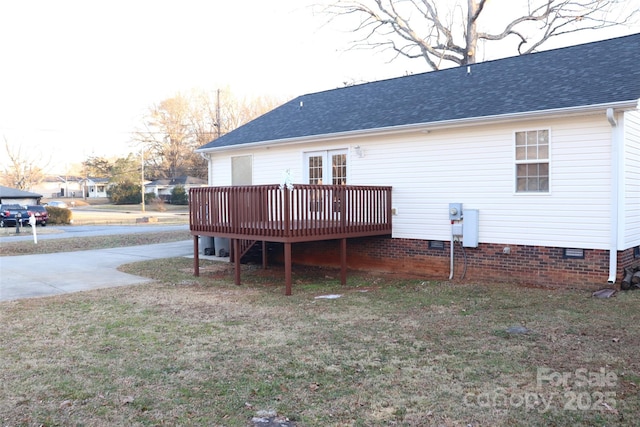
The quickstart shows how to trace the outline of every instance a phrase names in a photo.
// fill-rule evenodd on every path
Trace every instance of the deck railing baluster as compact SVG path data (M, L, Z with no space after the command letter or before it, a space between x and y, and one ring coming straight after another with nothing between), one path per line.
M255 186L206 187L190 190L190 205L189 218L191 233L195 235L199 234L244 239L275 241L304 241L386 234L391 232L391 187L344 186L340 185L308 185L298 184L291 190L286 188L280 189L278 185Z

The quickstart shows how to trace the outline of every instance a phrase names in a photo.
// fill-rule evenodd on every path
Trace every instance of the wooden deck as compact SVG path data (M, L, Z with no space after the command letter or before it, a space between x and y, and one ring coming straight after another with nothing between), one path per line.
M295 185L293 189L281 188L277 185L257 186L209 187L191 189L189 193L190 207L190 231L194 238L194 275L199 275L198 236L213 236L231 239L236 271L236 284L240 284L240 263L243 242L284 242L286 295L291 295L291 243L324 240L341 240L341 281L346 283L346 242L348 238L391 234L392 225L391 204L391 187L315 185Z

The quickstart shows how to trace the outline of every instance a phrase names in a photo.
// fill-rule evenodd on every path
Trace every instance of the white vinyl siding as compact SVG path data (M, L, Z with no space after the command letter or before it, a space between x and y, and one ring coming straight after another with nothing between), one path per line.
M610 127L604 115L570 120L559 119L452 130L434 130L428 133L417 133L407 137L364 142L360 143L367 153L365 158L352 160L350 184L393 185L393 206L398 213L394 218L393 237L432 240L449 240L450 226L447 213L449 203L458 202L468 209L478 209L480 221L479 238L481 243L493 243L607 249L610 241ZM525 128L551 129L551 167L552 191L529 197L514 192L513 132Z
M231 156L253 154L253 184L279 184L285 170L290 169L294 184L304 182L304 152L350 148L347 158L350 185L381 185L393 187L393 207L397 213L393 218L393 237L429 240L450 240L449 203L463 203L463 209L479 209L479 243L547 246L590 249L609 249L611 239L611 127L603 113L591 116L541 119L499 124L388 135L309 143L224 151L214 154L211 164L214 185L228 185ZM549 192L520 194L514 191L514 132L529 129L548 129L550 137L550 177L552 184ZM366 155L362 157L352 154L357 145ZM640 177L640 159L635 163L636 177ZM640 223L636 232L640 237Z
M640 246L640 111L626 112L624 118L624 152L623 156L624 166L624 176L621 184L623 187L623 199L621 205L623 219L624 223L623 238L620 244L620 249L626 249L631 247Z
M246 155L252 155L253 167L253 185L280 184L285 171L289 170L294 183L305 183L306 172L304 170L304 153L313 151L342 150L346 153L345 143L333 144L318 144L273 146L268 148L264 147L253 149L243 149L224 151L212 154L209 166L211 179L209 185L220 186L231 185L231 157ZM347 155L347 162L353 156Z

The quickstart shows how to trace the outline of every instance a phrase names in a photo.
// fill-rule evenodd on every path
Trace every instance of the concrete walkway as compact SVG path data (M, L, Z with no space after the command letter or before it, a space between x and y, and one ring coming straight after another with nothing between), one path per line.
M48 254L0 257L0 301L5 301L33 297L47 296L101 288L139 284L151 281L150 279L120 272L115 269L123 264L139 261L193 255L193 240L177 242L129 247Z

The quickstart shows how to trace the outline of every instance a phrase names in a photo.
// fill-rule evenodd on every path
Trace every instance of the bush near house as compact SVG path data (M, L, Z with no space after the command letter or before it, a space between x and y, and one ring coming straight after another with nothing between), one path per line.
M172 189L171 196L171 204L180 205L187 205L188 203L188 198L187 193L184 187L185 186L178 185L180 186L176 186Z
M145 194L145 203L155 203L158 198L156 194L153 192L148 192L146 193Z
M72 213L70 209L50 206L45 206L49 216L48 224L54 224L63 225L70 224L72 219Z
M141 186L131 183L120 183L110 187L107 191L107 195L112 203L117 204L132 204L141 203Z
M111 186L107 191L107 194L111 202L116 205L129 204L139 204L142 202L141 195L141 189L140 185L129 183L122 183ZM145 195L145 202L153 202L157 197L154 192L147 192Z

